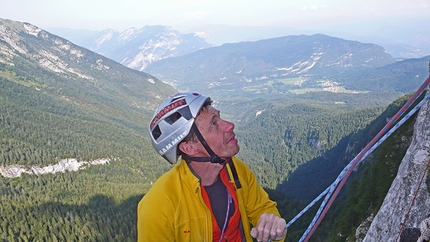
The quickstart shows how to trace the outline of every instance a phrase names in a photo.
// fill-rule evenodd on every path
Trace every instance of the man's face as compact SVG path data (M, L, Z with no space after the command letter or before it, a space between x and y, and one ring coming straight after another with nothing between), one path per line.
M201 134L215 154L222 158L226 158L235 155L239 152L239 147L238 142L235 136L234 129L234 124L225 120L221 119L220 114L218 110L211 106L206 106L208 107L204 107L196 118L196 124ZM198 148L201 156L209 156L205 148L199 142ZM196 155L197 158L200 155Z

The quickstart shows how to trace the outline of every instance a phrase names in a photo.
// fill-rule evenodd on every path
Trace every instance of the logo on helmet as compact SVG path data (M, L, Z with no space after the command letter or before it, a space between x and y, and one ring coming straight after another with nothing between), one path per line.
M163 148L162 149L158 151L160 155L163 155L175 145L185 138L188 132L187 131L183 131L185 132L181 133L178 137L173 140Z
M185 99L181 99L172 103L165 107L157 113L153 119L150 124L150 129L153 129L154 125L165 115L174 109L179 108L177 107L183 106L187 104Z

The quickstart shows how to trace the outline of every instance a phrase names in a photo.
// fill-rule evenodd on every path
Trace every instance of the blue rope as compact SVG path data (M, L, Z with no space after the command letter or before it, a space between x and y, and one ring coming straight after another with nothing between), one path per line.
M312 228L314 228L312 232L316 229L315 225L318 218L322 219L321 214L324 207L326 211L329 208L334 199L332 195L338 185L344 178L349 176L350 170L360 163L382 143L420 108L430 97L429 95L426 97L418 104L406 115L393 127L387 131L387 126L395 123L396 121L403 113L421 94L429 84L430 80L430 76L417 91L413 96L399 111L390 121L380 132L368 146L371 145L369 150L365 151L364 148L342 171L334 182L328 187L319 195L287 224L286 229L290 226L307 211L318 201L325 195L326 196L320 207L314 217L311 223L303 235L300 239L301 242L307 237ZM327 202L331 196L332 198L327 208L326 206ZM388 132L382 137L379 135L383 132ZM379 140L372 145L371 144L375 139ZM339 194L335 193L335 197ZM360 158L357 162L358 156ZM363 151L365 152L363 156Z
M357 158L359 156L356 156L344 169L340 174L333 184L323 192L311 203L312 205L308 205L305 209L300 212L300 217L304 213L322 197L330 187L330 191L323 203L322 203L313 220L299 241L303 241L309 233L312 227L314 226L317 219L321 214L322 210L325 206L329 197L332 195L334 188L332 187L336 187L339 182L343 179L346 172L351 166ZM369 155L381 144L418 110L426 101L430 99L430 95L428 95L418 104L393 127L365 153L357 163L358 164L362 162ZM296 216L293 220L288 223L288 226L297 220L299 216Z

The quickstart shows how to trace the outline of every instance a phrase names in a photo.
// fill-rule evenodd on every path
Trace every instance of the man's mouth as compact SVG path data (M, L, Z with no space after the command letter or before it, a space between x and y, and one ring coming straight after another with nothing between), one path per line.
M236 141L235 135L234 135L226 142L229 143L233 141Z

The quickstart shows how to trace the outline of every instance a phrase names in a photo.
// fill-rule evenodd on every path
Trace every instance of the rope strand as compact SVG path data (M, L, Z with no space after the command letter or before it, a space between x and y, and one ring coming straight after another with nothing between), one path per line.
M291 221L287 224L287 228L290 225L307 210L313 205L326 193L328 193L320 208L308 228L303 235L300 241L308 241L311 236L321 222L330 207L342 188L354 168L378 146L381 142L381 138L388 136L395 131L390 131L391 126L397 122L398 120L412 104L424 91L427 86L429 86L430 80L430 75L427 79L414 94L382 129L369 143L345 168L338 177L335 182L320 195ZM416 112L423 103L424 100L428 100L429 96L428 96L411 110L409 114L405 116L402 120L405 120L411 116L411 112ZM399 123L393 127L396 129L400 126ZM333 189L337 186L336 190ZM327 202L330 197L330 200Z

